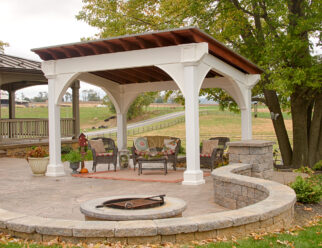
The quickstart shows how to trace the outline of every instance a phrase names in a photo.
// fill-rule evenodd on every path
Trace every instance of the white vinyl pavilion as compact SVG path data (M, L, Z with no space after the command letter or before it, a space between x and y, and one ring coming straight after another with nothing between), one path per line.
M252 139L251 101L251 89L260 79L261 69L243 57L234 52L197 28L185 28L98 40L35 49L31 50L43 58L42 69L48 80L49 136L49 143L50 161L46 176L61 176L65 174L61 159L60 108L60 104L63 96L70 85L79 80L101 87L112 101L117 111L117 143L119 150L127 148L127 125L126 116L129 106L138 95L143 92L171 90L180 90L185 98L186 141L187 166L184 176L183 185L198 185L204 183L203 173L200 169L199 130L199 92L201 88L220 88L226 91L238 104L241 111L242 140Z

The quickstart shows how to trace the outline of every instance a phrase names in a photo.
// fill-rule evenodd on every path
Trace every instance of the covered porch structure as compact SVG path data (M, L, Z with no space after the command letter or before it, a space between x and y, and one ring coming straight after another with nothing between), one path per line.
M77 79L101 87L112 101L117 111L117 142L119 149L126 149L127 139L126 116L129 106L138 95L143 92L170 90L180 90L185 98L186 138L187 168L184 174L183 184L190 185L198 185L204 183L203 173L200 169L198 96L201 88L222 88L235 100L241 109L242 123L242 140L248 140L252 138L251 106L251 89L260 80L261 69L243 57L234 52L205 33L198 29L189 27L185 28L126 36L33 49L44 61L41 66L44 74L48 80L49 96L48 106L49 110L49 133L50 163L47 170L47 176L64 176L64 169L61 161L60 132L60 107L61 100L67 89Z
M47 85L48 81L41 69L41 63L36 61L31 60L5 54L0 54L0 89L8 92L9 99L8 104L8 116L1 115L1 100L0 103L0 149L14 145L25 143L28 144L38 143L39 141L48 139L48 118L16 118L16 91L28 87L40 85ZM71 85L73 93L73 118L67 118L61 119L62 127L62 137L78 137L80 128L79 125L79 82L75 81Z

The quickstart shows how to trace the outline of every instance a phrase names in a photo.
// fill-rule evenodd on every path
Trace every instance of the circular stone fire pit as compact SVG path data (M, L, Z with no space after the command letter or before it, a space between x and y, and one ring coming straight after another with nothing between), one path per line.
M132 209L128 207L132 204L126 203L124 209L115 208L111 207L109 203L113 203L115 199L126 199L135 198L133 199L141 198L145 199L151 197L151 195L127 195L125 196L114 196L103 198L98 198L84 202L80 207L80 211L84 214L86 220L108 220L115 221L138 220L147 220L167 218L177 217L182 216L182 212L186 209L186 202L180 199L171 197L164 197L164 203L160 206L156 206L149 208L144 208ZM155 203L150 205L156 205ZM104 204L106 206L101 206Z

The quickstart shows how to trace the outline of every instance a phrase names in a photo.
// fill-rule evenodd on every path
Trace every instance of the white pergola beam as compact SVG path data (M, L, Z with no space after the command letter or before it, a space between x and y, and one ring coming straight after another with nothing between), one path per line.
M142 67L165 64L188 62L195 62L200 60L208 51L208 43L193 43L181 45L165 47L145 49L113 53L72 58L66 59L46 61L42 62L42 69L46 75L53 75L69 73L97 71L129 68L138 67Z

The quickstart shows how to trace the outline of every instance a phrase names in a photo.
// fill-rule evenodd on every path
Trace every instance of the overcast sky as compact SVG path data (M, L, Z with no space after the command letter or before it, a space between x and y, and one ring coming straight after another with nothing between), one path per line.
M81 10L82 0L0 0L0 40L8 43L11 45L5 48L5 54L41 61L37 55L29 50L36 48L67 43L78 42L83 37L93 37L98 31L94 28L81 21L76 20L75 15ZM30 97L35 96L38 91L47 90L47 86L37 86L37 88L33 87L26 88L23 92ZM92 86L82 84L82 89L87 89ZM19 90L17 98L22 94ZM95 88L96 90L100 88Z

